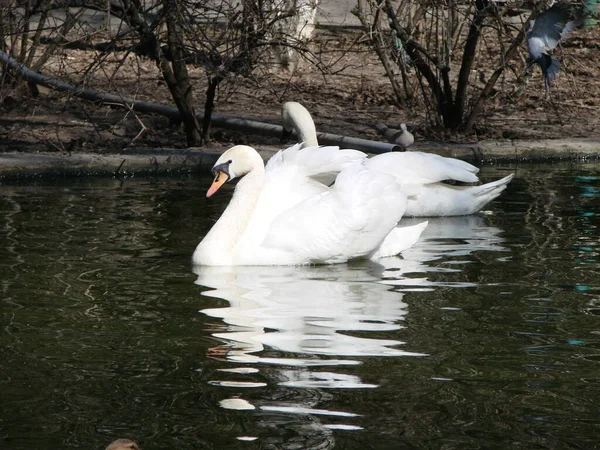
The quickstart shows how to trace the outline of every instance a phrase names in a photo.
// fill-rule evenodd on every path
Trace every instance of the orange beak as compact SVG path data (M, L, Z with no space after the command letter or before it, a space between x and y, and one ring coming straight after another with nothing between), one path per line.
M206 194L207 198L212 196L228 179L229 178L227 174L226 173L221 171L217 171L213 182Z

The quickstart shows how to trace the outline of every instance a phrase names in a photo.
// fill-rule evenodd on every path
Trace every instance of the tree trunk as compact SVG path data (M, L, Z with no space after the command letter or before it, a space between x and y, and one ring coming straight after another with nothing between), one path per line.
M536 13L532 12L528 19L524 23L517 37L506 52L502 59L503 63L491 76L472 109L466 121L465 128L465 133L470 133L481 110L490 93L496 82L523 41L525 37L527 28L530 21Z
M447 97L449 84L445 84L446 90L444 90L440 82L433 69L441 70L443 76L447 76L447 68L443 68L439 66L439 61L433 57L406 32L399 23L390 0L385 0L383 8L391 22L391 26L401 40L407 53L413 62L416 69L426 80L430 88L431 93L435 99L438 116L441 116L445 128L450 128L450 124L451 110L452 99Z
M163 0L163 7L166 11L167 21L167 38L172 61L172 67L163 51L157 38L140 15L141 7L140 0L123 0L126 19L130 26L138 32L143 42L147 43L149 51L155 59L177 107L186 132L187 146L199 146L203 143L199 124L195 114L195 109L193 105L193 93L183 54L183 45L177 7L179 3L175 0Z
M200 126L197 119L194 104L192 87L190 81L184 56L184 48L181 29L179 21L180 17L176 12L176 6L175 2L170 2L172 8L167 16L167 38L168 46L172 59L173 75L167 82L172 95L181 115L185 130L187 143L188 147L198 146L203 144L203 137L200 133Z
M460 126L462 126L465 112L466 95L469 85L469 79L474 61L482 26L487 14L488 0L476 0L475 5L476 11L473 20L470 25L466 42L463 53L462 63L459 74L454 102L450 112L449 122L451 131L457 131Z
M209 138L210 127L212 119L212 114L215 105L214 101L216 94L216 90L219 84L223 79L222 77L216 76L209 79L209 82L206 93L205 109L203 121L202 132L202 136L205 142L207 142Z
M383 38L383 32L378 22L374 22L372 31L368 34L370 41L382 64L393 89L398 104L404 104L407 99L407 95L398 82L398 74L393 65L390 57L390 53L386 48ZM369 29L370 26L364 14L363 1L359 0L357 6L355 13L354 13L365 29ZM401 74L404 82L405 81L404 70ZM404 85L406 88L406 83Z

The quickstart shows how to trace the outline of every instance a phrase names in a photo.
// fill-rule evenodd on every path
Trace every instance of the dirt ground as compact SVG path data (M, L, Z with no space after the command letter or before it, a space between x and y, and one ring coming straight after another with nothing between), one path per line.
M600 138L600 25L591 30L577 30L564 42L558 54L562 64L560 77L554 81L551 98L546 100L541 72L537 66L525 85L517 86L515 80L523 71L525 57L514 61L514 67L497 83L495 95L488 103L471 136L451 134L430 127L424 106L418 100L399 107L394 102L390 85L377 58L354 29L320 30L318 37L320 45L330 51L323 58L336 62L331 66L334 72L326 75L305 64L295 73L258 73L255 80L238 79L220 88L215 115L239 117L279 124L281 102L292 100L302 102L311 112L319 131L377 140L374 124L381 122L395 128L402 122L407 122L418 140L435 140L447 142L472 142L481 140L519 139ZM0 87L0 151L75 152L79 151L112 152L128 148L185 148L185 136L181 127L158 115L135 114L120 107L94 104L73 98L67 94L44 90L40 96L34 98L25 86L15 87L6 83ZM88 88L118 94L125 97L172 105L170 95L154 63L147 59L131 56L125 58L118 72L114 70L123 54L110 55L102 66L90 71L96 53L82 50L69 50L60 54L43 69L43 73L73 83L84 81ZM210 149L227 147L234 144L279 145L277 139L214 129ZM191 69L198 109L202 111L206 78L201 69ZM496 67L483 63L472 76L478 89Z

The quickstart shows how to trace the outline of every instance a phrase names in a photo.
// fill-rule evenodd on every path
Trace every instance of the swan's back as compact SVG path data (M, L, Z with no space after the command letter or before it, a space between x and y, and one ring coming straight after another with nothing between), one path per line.
M379 246L401 218L406 202L406 198L399 183L392 176L375 172L359 162L344 169L337 178L334 186L327 192L308 199L282 214L274 221L262 244L265 248L284 250L289 256L288 264L314 263L330 263L343 262L349 259L366 256Z
M434 183L446 180L452 180L470 183L478 181L477 173L480 169L464 161L457 159L444 157L434 154L419 152L392 152L375 156L368 160L368 165L371 169L394 175L403 183L408 184L425 184Z

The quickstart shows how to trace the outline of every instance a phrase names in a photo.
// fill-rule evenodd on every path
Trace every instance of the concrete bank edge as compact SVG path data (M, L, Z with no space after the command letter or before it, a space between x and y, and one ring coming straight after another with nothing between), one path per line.
M150 151L133 150L120 153L101 154L97 153L74 153L70 155L49 153L25 153L10 152L0 153L0 180L50 175L63 176L78 176L101 175L126 176L136 174L162 174L188 172L208 172L221 153L229 147L213 145L209 148L184 150L168 149L154 149ZM526 140L484 141L474 144L463 144L432 142L418 142L410 149L414 151L424 151L458 158L483 165L498 162L545 162L555 160L588 160L600 159L600 141L589 139L565 140ZM268 159L278 148L273 147L264 149L260 152L264 159Z
M466 160L476 163L483 164L497 162L546 162L556 160L591 160L600 158L600 139L554 139L552 140L520 140L486 141L470 144L466 144L435 142L417 142L410 149L414 151L425 151Z

